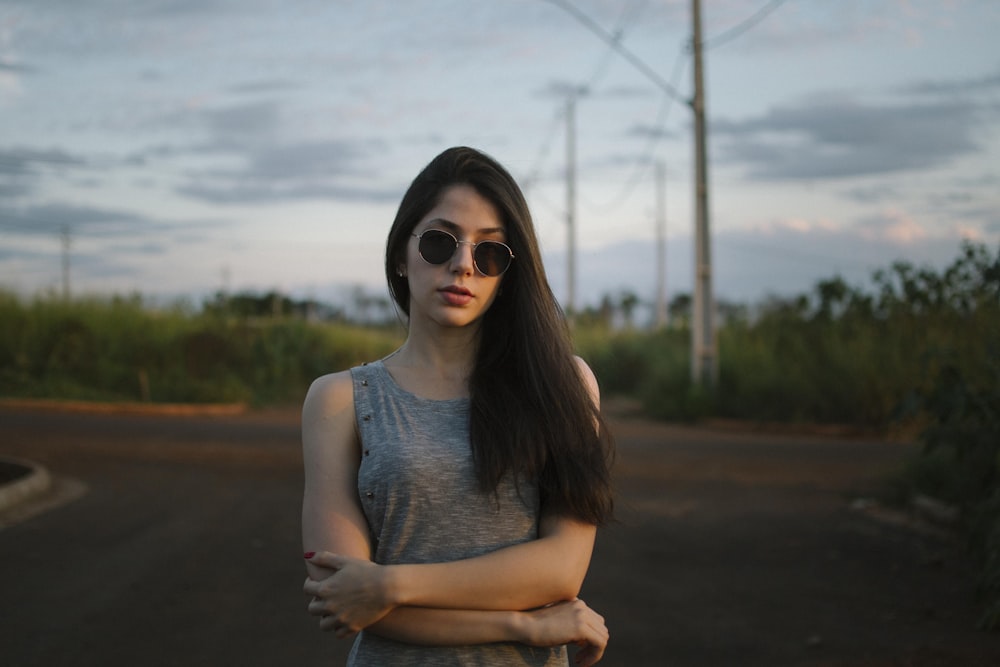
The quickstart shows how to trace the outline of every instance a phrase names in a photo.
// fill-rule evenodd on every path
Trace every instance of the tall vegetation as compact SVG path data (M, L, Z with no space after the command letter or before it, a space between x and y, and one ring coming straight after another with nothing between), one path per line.
M767 421L798 421L837 423L868 430L885 430L905 418L926 418L914 409L946 365L964 376L979 377L1000 331L997 295L997 261L985 247L967 244L952 264L940 272L900 262L872 275L873 286L867 290L849 285L838 276L818 282L812 291L788 298L772 298L751 309L729 308L718 333L720 375L711 396L693 385L690 378L689 334L683 317L681 326L655 331L624 330L615 334L593 322L577 330L578 349L594 366L605 393L627 395L639 401L647 414L670 419L693 419L710 416Z
M285 314L280 303L263 318L244 298L230 311L213 302L197 315L180 307L164 310L147 308L140 298L83 299L69 302L57 299L41 299L25 304L10 294L0 293L0 396L122 401L283 403L300 401L313 377L385 354L397 344L398 333L352 326L348 324L311 323L302 317ZM279 303L267 296L266 303Z
M829 422L882 433L901 426L918 437L923 447L901 482L907 495L926 494L958 507L973 548L982 565L981 589L987 609L983 625L1000 629L1000 250L994 256L986 247L967 244L951 264L940 272L900 262L872 275L873 288L866 292L835 278L819 282L811 293L765 302L754 316L732 316L719 332L720 374L717 388L711 395L690 384L687 330L632 333L601 337L590 331L578 338L582 352L592 360L606 392L626 394L638 399L647 413L673 419L692 419L709 415L754 420Z

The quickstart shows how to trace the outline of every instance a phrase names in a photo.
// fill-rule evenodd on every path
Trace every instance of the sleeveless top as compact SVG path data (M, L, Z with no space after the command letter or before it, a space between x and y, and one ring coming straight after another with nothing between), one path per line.
M538 538L539 502L534 484L503 479L496 494L480 492L475 474L469 436L469 399L433 400L419 397L397 386L382 361L351 369L356 417L362 454L358 477L359 496L369 527L375 563L400 564L443 562L468 558ZM565 647L537 648L514 642L454 647L429 647L397 642L363 631L356 637L347 665L357 667L456 666L563 666L569 664Z

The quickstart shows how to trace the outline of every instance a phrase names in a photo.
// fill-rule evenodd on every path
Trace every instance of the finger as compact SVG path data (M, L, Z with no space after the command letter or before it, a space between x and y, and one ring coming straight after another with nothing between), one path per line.
M601 637L606 641L609 636L604 617L588 608L586 616L583 622L590 632L595 634L596 636Z
M588 667L595 664L601 660L604 654L606 648L606 644L599 644L589 643L577 653L575 662L584 667Z
M307 595L316 596L319 591L320 582L318 582L310 578L307 578L303 586L303 592Z
M584 629L585 637L577 643L582 647L577 654L575 662L580 665L588 666L596 663L602 658L606 648L609 637L606 627L603 624L598 627L590 625Z
M590 667L599 661L600 657L595 655L593 651L593 647L588 647L579 651L575 658L575 663L581 667Z
M596 637L600 639L605 643L609 640L610 634L603 620L599 615L595 619L590 619L587 624L588 628L595 638Z
M320 628L325 631L331 632L337 635L346 625L339 615L327 612L323 614L320 620Z
M307 606L307 612L311 615L321 617L325 617L330 615L330 612L322 600L312 600Z
M310 563L317 566L332 569L340 569L344 563L344 557L325 551L321 551L315 553L311 558L305 559Z
M320 621L320 627L322 631L332 632L337 639L343 639L354 635L358 632L342 621L337 616L324 614Z

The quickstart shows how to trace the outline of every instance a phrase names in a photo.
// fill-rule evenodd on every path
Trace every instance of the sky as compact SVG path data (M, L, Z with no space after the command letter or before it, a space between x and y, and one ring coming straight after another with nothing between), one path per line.
M658 292L657 253L662 221L667 299L693 289L694 217L691 16L690 0L576 0L439 0L0 0L0 288L28 297L70 289L72 295L142 294L151 300L201 299L216 292L271 291L336 303L359 289L384 294L383 243L401 196L417 172L445 147L471 145L499 159L523 186L533 213L552 287L565 306L568 298L567 151L570 104L575 112L576 307L632 292L648 303ZM997 248L1000 232L1000 1L983 0L703 0L703 19L713 285L716 298L746 303L809 292L817 281L838 276L857 287L897 260L938 269L955 260L965 239Z

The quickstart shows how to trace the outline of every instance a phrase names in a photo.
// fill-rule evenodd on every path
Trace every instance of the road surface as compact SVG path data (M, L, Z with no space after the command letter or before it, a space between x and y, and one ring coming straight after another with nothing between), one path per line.
M602 530L582 597L606 616L612 639L603 665L642 666L975 666L1000 665L1000 637L977 631L972 567L954 540L858 510L857 498L871 497L883 475L897 468L911 447L874 441L735 433L617 420L619 522ZM301 477L297 414L294 410L216 417L97 414L0 408L0 455L28 459L46 466L54 481L51 494L0 519L0 662L10 666L341 665L348 646L319 631L305 610L299 529Z

